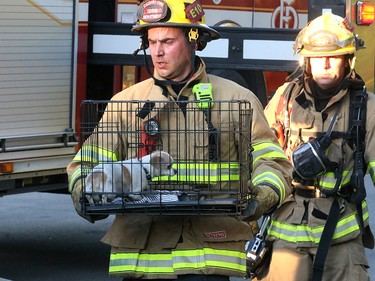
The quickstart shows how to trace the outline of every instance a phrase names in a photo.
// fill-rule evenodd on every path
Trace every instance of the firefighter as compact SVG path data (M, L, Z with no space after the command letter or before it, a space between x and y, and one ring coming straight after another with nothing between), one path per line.
M253 110L252 134L253 158L252 180L249 184L250 191L253 195L246 212L245 220L255 220L282 202L291 192L291 178L292 166L284 154L266 120L262 106L254 94L247 89L231 81L206 73L204 61L194 54L196 50L202 50L208 41L219 39L219 33L205 24L202 8L199 1L185 0L145 0L140 4L138 14L139 19L133 27L133 31L139 33L142 39L140 50L149 49L154 68L150 78L120 92L113 97L112 101L158 101L195 100L191 89L198 83L211 83L214 100L245 100L251 102ZM229 276L245 277L246 273L245 243L253 236L250 225L234 216L207 216L191 215L181 216L127 215L117 214L112 225L101 241L111 246L109 274L114 277L120 277L126 280L146 279L175 280L229 280ZM73 202L77 212L90 222L106 217L83 214L80 205L82 190L82 183L80 179L81 153L85 146L84 144L72 162L68 165L67 170ZM121 159L138 157L139 150L129 146L126 151L120 148L122 144L132 142L127 139L106 138L106 143L97 142L96 153L92 156ZM221 142L220 156L231 155L238 158L239 152L235 142L227 143ZM126 121L118 120L114 127L125 130ZM171 141L169 147L181 144ZM139 118L133 115L132 119Z
M368 207L365 198L364 175L367 170L375 183L375 98L373 94L366 91L365 84L354 68L356 50L364 46L364 42L359 39L348 20L331 13L326 13L309 22L297 35L294 48L300 57L301 71L278 89L266 107L265 113L269 123L275 127L287 155L294 167L293 178L294 192L275 213L268 232L268 240L273 241L272 257L267 276L258 276L258 280L317 281L370 280L367 270L369 265L365 253L365 247L373 248L374 243L369 224Z

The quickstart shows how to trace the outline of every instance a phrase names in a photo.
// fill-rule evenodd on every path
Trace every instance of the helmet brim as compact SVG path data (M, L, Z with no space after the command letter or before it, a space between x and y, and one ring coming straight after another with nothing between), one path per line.
M306 49L302 49L298 54L303 57L327 57L345 55L350 54L354 54L356 50L357 49L353 46L347 46L349 47L342 48L336 49L338 50L326 51L319 51L313 50L315 51L310 51Z
M219 32L205 24L201 24L197 25L197 24L172 23L164 22L159 22L161 23L155 22L157 23L148 23L140 25L141 24L137 24L132 27L131 31L136 33L143 34L150 28L157 27L166 27L187 28L197 28L203 31L203 35L208 36L211 40L215 40L220 38L221 37Z

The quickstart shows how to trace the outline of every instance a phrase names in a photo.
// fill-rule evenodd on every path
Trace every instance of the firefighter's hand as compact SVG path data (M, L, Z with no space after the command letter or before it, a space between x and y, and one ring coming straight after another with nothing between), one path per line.
M71 192L71 196L76 212L83 218L92 223L93 223L98 220L104 219L108 217L108 215L85 215L82 211L81 201L82 193L82 188L81 180L78 180L76 184L74 186L72 191Z
M279 201L279 195L275 191L275 190L270 187L266 185L258 185L254 186L251 182L248 183L249 193L253 196L248 202L246 207L243 213L245 221L250 221L257 220L264 214L270 211Z

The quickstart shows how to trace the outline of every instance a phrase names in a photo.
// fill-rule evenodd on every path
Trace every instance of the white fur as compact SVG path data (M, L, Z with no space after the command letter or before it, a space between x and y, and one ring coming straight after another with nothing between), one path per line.
M118 196L122 195L127 196L134 200L138 200L141 199L140 192L146 190L148 185L148 181L146 171L148 171L150 177L163 176L171 176L175 175L177 171L172 168L173 159L167 152L161 151L155 151L150 154L143 157L139 160L134 158L123 161L119 161L110 163L105 163L95 166L90 174L88 174L85 180L85 186L86 196L90 204L93 205L100 202L106 204L112 201Z

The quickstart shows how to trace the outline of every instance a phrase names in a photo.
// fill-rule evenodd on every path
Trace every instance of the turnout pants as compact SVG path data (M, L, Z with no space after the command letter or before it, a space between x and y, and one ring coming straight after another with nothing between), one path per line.
M369 281L370 279L367 270L369 266L361 240L359 236L357 239L331 246L328 252L323 274L323 281ZM311 281L314 259L317 248L292 248L285 245L285 242L279 240L274 242L271 263L267 276L262 279L254 279L265 281Z

